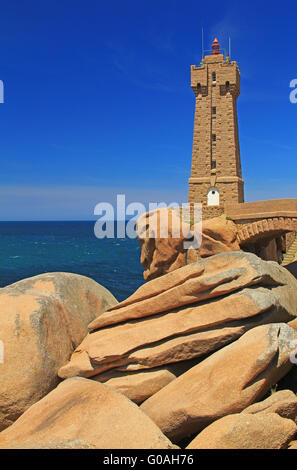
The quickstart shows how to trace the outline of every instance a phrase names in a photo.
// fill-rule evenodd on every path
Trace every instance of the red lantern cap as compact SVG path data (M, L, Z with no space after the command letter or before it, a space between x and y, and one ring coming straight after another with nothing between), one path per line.
M215 55L220 54L220 46L217 38L215 38L212 45L212 54Z

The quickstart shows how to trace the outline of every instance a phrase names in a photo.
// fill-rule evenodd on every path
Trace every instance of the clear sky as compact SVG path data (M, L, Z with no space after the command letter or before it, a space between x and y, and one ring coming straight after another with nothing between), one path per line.
M224 47L228 47L228 36L232 41L231 59L238 61L241 72L241 94L238 101L239 130L246 201L296 197L297 151L297 104L289 103L290 81L297 77L296 24L297 6L295 2L252 1L248 2L180 0L114 0L110 2L98 0L0 0L0 79L4 82L5 101L0 107L0 220L67 219L92 219L95 203L114 200L115 194L125 193L128 201L187 202L191 159L194 110L194 94L190 87L190 66L201 62L201 26L204 26L205 48L209 48L215 35Z

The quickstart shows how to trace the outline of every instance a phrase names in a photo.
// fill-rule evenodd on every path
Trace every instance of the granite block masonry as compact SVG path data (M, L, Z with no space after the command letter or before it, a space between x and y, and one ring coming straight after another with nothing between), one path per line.
M203 215L207 217L220 215L224 210L225 203L244 203L244 183L242 177L238 131L237 110L237 99L240 93L240 72L236 61L230 62L230 58L221 53L218 41L215 39L212 46L212 54L204 56L200 66L191 65L191 86L195 94L196 100L194 126L191 176L189 180L189 203L201 202L203 206Z

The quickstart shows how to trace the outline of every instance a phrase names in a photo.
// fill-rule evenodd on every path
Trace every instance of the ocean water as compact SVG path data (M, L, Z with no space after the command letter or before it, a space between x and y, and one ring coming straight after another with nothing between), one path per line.
M82 221L61 221L51 222L0 222L0 288L22 279L46 272L54 272L59 271L76 273L90 277L108 289L119 301L123 300L133 293L143 282L143 269L140 263L140 248L138 240L126 238L122 239L97 239L94 234L94 222Z

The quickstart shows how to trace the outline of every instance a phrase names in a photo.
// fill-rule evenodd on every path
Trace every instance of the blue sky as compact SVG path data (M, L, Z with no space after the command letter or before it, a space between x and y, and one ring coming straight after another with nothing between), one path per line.
M204 26L205 48L209 48L214 36L227 48L229 35L232 41L232 59L238 62L241 72L241 95L238 101L239 129L246 202L275 198L296 197L297 151L297 105L289 102L289 82L297 77L296 30L297 5L292 2L275 3L266 1L236 2L177 0L132 0L107 2L99 0L1 0L0 5L0 79L4 82L5 101L0 107L0 220L92 219L95 204L102 201L114 202L116 193L125 193L128 201L148 201L187 202L191 159L194 110L194 95L190 87L190 64L199 65L201 58L201 26Z

